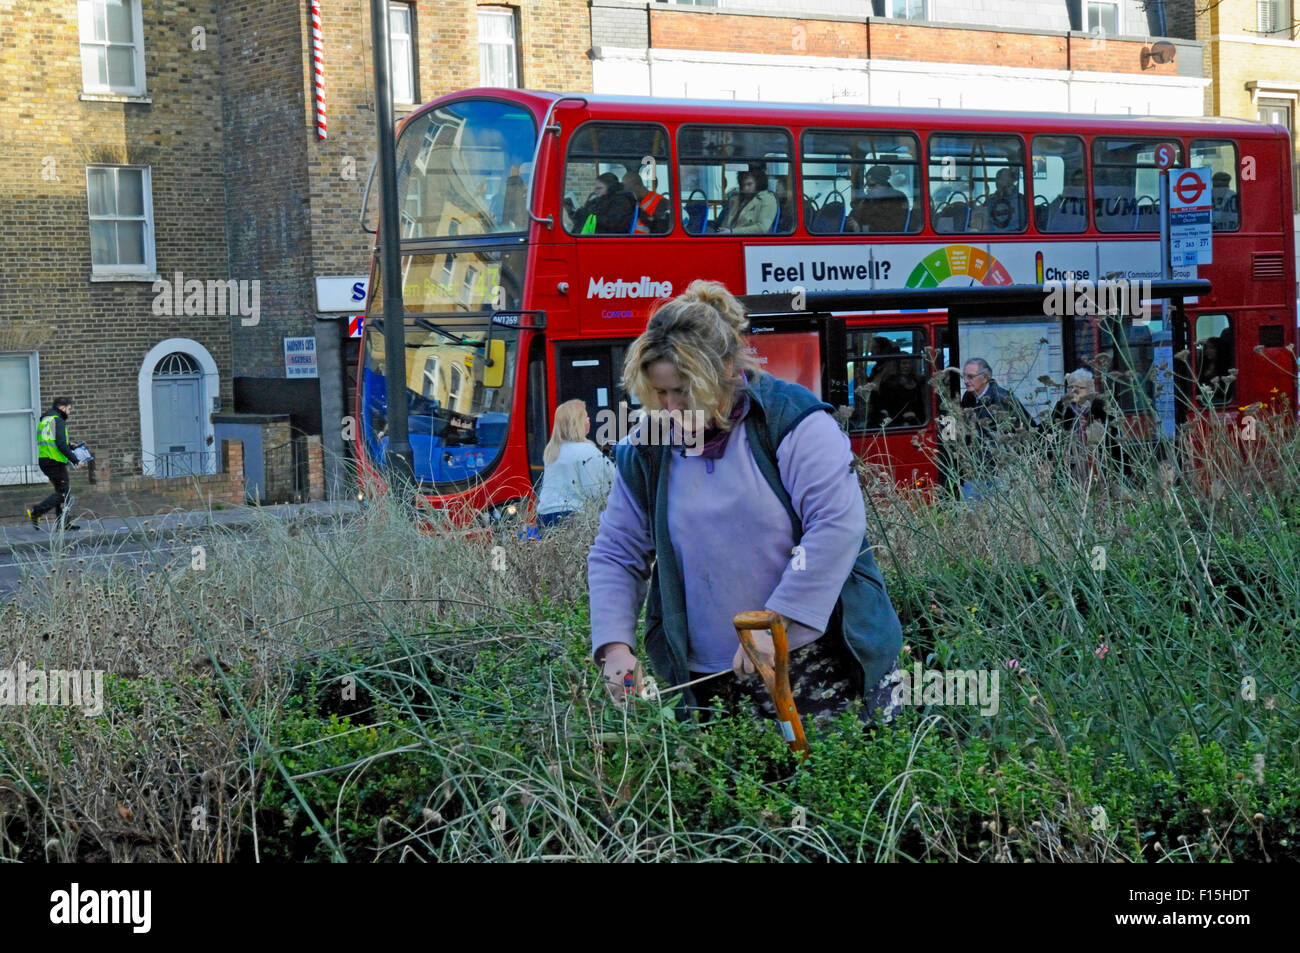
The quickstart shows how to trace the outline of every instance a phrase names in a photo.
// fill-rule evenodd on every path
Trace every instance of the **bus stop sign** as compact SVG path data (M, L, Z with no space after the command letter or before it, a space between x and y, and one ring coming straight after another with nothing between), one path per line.
M1170 264L1175 267L1212 263L1212 213L1211 168L1203 168L1171 170L1168 174L1170 179L1168 209L1169 222Z
M1171 210L1195 210L1200 208L1204 197L1204 208L1210 208L1209 194L1210 190L1208 170L1200 169L1189 169L1176 172L1173 189L1174 196L1177 201L1171 204Z
M1162 143L1155 148L1155 164L1158 169L1163 170L1169 169L1173 164L1177 155L1177 151L1174 145L1170 143Z

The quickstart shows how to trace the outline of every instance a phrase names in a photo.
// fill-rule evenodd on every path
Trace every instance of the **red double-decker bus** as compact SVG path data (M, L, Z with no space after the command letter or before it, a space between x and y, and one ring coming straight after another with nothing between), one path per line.
M1209 279L1210 289L1181 309L1120 316L1116 325L1088 315L990 303L960 317L928 305L783 314L755 319L750 342L769 371L806 385L844 411L855 450L910 484L933 480L938 399L926 379L957 358L983 357L1032 414L1042 416L1056 403L1064 373L1123 349L1130 385L1115 398L1146 425L1132 430L1133 439L1168 437L1187 411L1176 408L1171 370L1182 368L1189 412L1215 408L1228 418L1253 403L1295 407L1295 282L1289 140L1283 128L1238 120L1145 118L671 100L480 89L444 96L408 116L397 133L397 169L409 424L415 476L431 503L479 508L527 497L539 476L553 407L574 397L586 401L598 443L622 436L630 405L619 384L626 345L643 330L654 302L678 293L694 278L717 279L744 296L953 289L974 300L984 290L1064 281L1138 283L1162 276L1160 166L1209 169L1213 262L1175 269L1175 277ZM382 282L376 254L360 361L357 440L363 467L374 473L388 443ZM500 382L482 373L490 352L505 358Z

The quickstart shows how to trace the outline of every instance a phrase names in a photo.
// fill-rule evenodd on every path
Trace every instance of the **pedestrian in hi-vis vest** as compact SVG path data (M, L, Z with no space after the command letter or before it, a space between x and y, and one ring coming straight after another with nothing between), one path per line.
M66 423L72 406L72 400L60 397L54 399L50 410L40 419L37 429L39 467L54 486L54 492L27 511L33 528L40 530L40 518L53 509L57 520L62 521L69 491L69 466L79 469L85 464L74 462L75 456L67 437ZM78 530L79 526L72 524L63 527L67 530Z

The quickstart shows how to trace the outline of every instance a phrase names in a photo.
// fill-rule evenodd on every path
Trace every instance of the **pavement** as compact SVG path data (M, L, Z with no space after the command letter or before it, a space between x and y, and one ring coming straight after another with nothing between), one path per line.
M79 530L56 532L52 517L44 519L40 530L33 529L26 520L0 525L0 554L14 554L48 549L56 539L64 545L78 546L121 543L132 540L152 540L184 532L216 527L233 528L253 525L267 520L309 523L330 521L341 515L360 513L360 505L355 499L314 503L232 507L218 510L175 511L159 515L91 517L78 515Z

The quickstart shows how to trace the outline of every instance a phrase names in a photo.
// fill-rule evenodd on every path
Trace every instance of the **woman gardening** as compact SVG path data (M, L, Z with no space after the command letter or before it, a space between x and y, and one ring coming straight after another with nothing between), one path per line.
M798 709L805 719L838 714L862 698L862 720L890 721L901 629L866 541L864 499L853 471L850 444L824 404L805 388L767 375L746 352L747 319L738 301L720 284L696 280L681 296L661 306L628 351L622 384L648 411L669 413L673 438L647 447L637 433L616 446L617 474L588 559L593 653L612 697L622 699L624 676L636 669L636 620L648 592L645 651L663 688L729 670L735 677L683 691L686 707L717 693L734 702L747 695L770 717L775 711L749 658L739 646L732 622L735 613L764 608L784 618L790 650L790 680ZM755 632L759 650L770 662L773 651L770 633ZM690 432L703 419L704 434Z

